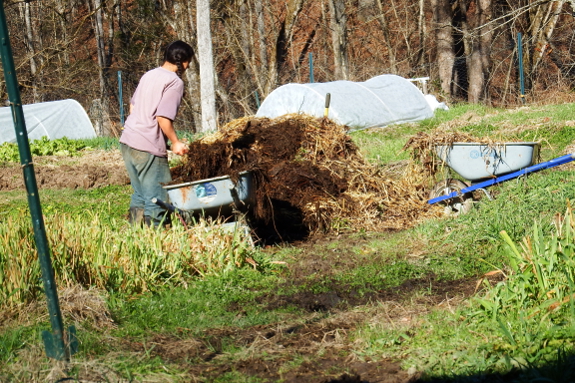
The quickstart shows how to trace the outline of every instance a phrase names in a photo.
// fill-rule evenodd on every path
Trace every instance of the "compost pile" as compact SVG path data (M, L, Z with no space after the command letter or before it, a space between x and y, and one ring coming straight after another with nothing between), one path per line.
M173 183L185 182L226 175L235 180L242 171L252 171L255 187L255 200L251 209L252 219L262 227L272 228L283 236L299 230L306 235L348 228L357 230L400 229L412 226L426 216L431 214L422 185L423 180L413 176L414 172L400 180L389 180L382 176L381 169L365 160L344 127L329 120L298 114L280 117L275 119L247 117L232 121L217 132L191 143L189 152L180 165L172 169Z

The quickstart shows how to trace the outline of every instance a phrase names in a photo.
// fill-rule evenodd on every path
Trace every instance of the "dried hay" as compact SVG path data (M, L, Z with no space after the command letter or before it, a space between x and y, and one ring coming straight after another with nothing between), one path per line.
M65 288L58 291L60 309L63 317L68 321L79 323L87 323L96 328L114 328L116 325L108 308L105 298L105 292L101 290L91 288L86 289L78 285ZM48 310L45 300L41 299L22 305L13 308L0 311L0 324L7 327L11 326L15 323L22 324L34 323L38 318L48 316Z
M436 215L425 202L426 196L423 192L423 177L414 172L394 181L385 178L379 168L365 160L344 127L326 119L321 119L299 114L294 114L274 119L249 117L234 120L215 133L190 144L190 151L181 164L172 169L174 184L227 175L235 180L242 171L251 171L254 179L256 200L251 210L255 220L267 226L274 225L283 219L279 214L288 206L301 214L301 223L310 233L331 231L346 228L371 230L400 229L412 226L426 216Z
M435 175L444 169L445 165L437 156L435 150L436 146L451 146L457 142L471 142L481 144L496 151L503 151L506 144L489 137L479 138L466 133L455 130L440 127L430 132L419 132L408 140L403 149L404 150L410 152L410 156L413 162L420 164L421 168L429 179L434 179ZM505 142L513 142L509 140Z
M562 153L562 155L566 155L570 154L575 153L575 141L573 141L573 142L565 147ZM570 162L561 166L562 171L563 170L571 170L571 171L575 169L575 164L574 162Z
M437 173L438 169L442 169L444 164L440 161L435 154L435 149L436 145L444 145L449 146L456 142L478 142L476 138L466 133L441 129L437 129L428 133L424 132L419 132L408 140L403 149L410 152L410 156L413 161L419 163L428 176L432 176Z
M116 325L108 308L105 298L106 292L95 288L86 289L79 285L75 285L64 289L59 295L60 306L62 313L65 317L71 318L74 322L79 323L87 321L96 328L114 328Z

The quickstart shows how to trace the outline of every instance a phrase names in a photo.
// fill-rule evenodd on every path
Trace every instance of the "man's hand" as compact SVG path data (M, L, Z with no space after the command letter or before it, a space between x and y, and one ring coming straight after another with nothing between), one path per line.
M182 156L188 153L189 149L188 145L180 141L176 141L178 142L172 143L172 151L174 154Z
M171 120L161 116L157 116L157 120L160 127L163 132L172 143L172 152L177 155L182 155L186 154L189 150L188 146L184 143L178 139Z

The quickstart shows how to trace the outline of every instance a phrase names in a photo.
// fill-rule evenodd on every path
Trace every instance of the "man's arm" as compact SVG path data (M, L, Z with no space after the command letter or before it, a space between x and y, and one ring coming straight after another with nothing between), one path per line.
M167 118L158 116L157 119L159 125L161 129L166 136L172 143L172 152L178 155L183 155L187 153L189 149L187 145L179 140L176 133L171 120Z

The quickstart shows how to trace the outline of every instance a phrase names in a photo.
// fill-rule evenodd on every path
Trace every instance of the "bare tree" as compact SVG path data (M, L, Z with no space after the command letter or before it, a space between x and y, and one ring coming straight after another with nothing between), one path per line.
M104 105L103 114L115 107L113 87L115 69L124 71L124 94L131 95L141 74L160 63L162 51L168 42L177 39L189 42L198 52L186 75L186 93L178 119L199 132L202 128L201 81L213 79L217 117L221 122L254 112L255 90L262 100L274 89L283 83L305 81L303 68L309 52L313 52L315 81L327 81L333 78L368 78L388 71L405 77L432 76L430 91L439 90L449 100L459 99L477 102L509 103L507 94L517 94L516 36L519 31L523 34L525 68L528 89L545 89L560 86L575 86L575 45L571 37L575 28L575 0L434 0L428 1L384 0L219 0L211 5L212 22L203 27L211 33L213 74L200 76L201 42L195 41L200 21L210 20L197 14L199 2L192 0L129 1L125 0L22 0L9 3L7 20L13 40L15 56L25 102L74 98L88 108L96 98Z
M201 131L205 132L217 129L217 118L215 104L215 73L213 64L212 41L210 27L210 0L197 0L196 5L197 9L198 53L200 66L201 99L202 123L202 127Z
M549 48L549 42L556 26L559 15L565 3L565 0L558 0L549 3L540 5L537 9L537 11L533 25L533 33L535 44L535 49L531 60L532 64L531 72L535 72L542 59L548 50Z
M415 64L420 67L423 63L425 49L426 35L425 11L425 4L424 0L419 0L418 19L418 28L419 44L419 48Z
M30 1L25 1L22 3L20 3L20 7L24 9L24 17L26 29L25 37L26 47L28 52L30 68L30 72L32 81L32 86L33 102L39 102L37 70L36 57L35 39L34 32L32 25L32 21Z
M100 88L99 101L92 105L99 105L96 109L100 108L100 111L95 114L97 121L95 121L97 133L102 136L107 136L111 134L109 103L110 92L108 82L109 68L111 63L111 59L112 46L107 52L105 41L104 18L104 3L100 0L93 0L94 14L94 19L93 24L96 43L96 51L98 64L99 82ZM112 24L112 20L109 20L109 24Z
M431 0L431 4L433 12L433 28L435 32L436 42L437 60L441 89L446 96L451 96L451 84L453 73L453 69L455 61L455 55L453 49L454 42L452 32L452 20L451 5L449 0Z
M491 0L477 0L474 5L474 9L468 12L468 18L471 23L471 30L468 31L469 37L466 41L470 46L469 49L470 53L468 61L469 84L468 97L468 101L474 103L478 103L484 94L486 81L489 75L490 59L489 61L490 54L492 30L487 24L492 17L492 7Z
M347 17L345 0L328 0L330 19L330 23L332 35L332 45L334 61L334 73L335 79L342 80L347 80L349 75L349 67L347 51Z
M391 73L397 73L397 68L395 55L395 51L392 45L389 28L386 15L384 10L382 0L376 0L379 12L377 19L378 19L383 35L383 41L387 49L387 53L388 57L390 63Z
M281 20L270 60L268 65L269 71L268 80L264 88L264 94L266 95L270 93L272 89L276 87L278 82L278 76L282 69L288 58L288 52L292 42L294 29L300 13L304 4L304 0L288 0L285 6L286 8L285 18Z
M268 58L267 49L266 34L265 19L264 8L261 0L254 0L256 19L257 17L257 34L258 38L257 40L259 48L259 64L262 70L259 72L267 75L269 69L268 66ZM256 80L258 84L258 88L261 94L266 93L262 84L269 83L269 79L261 76L256 75Z

